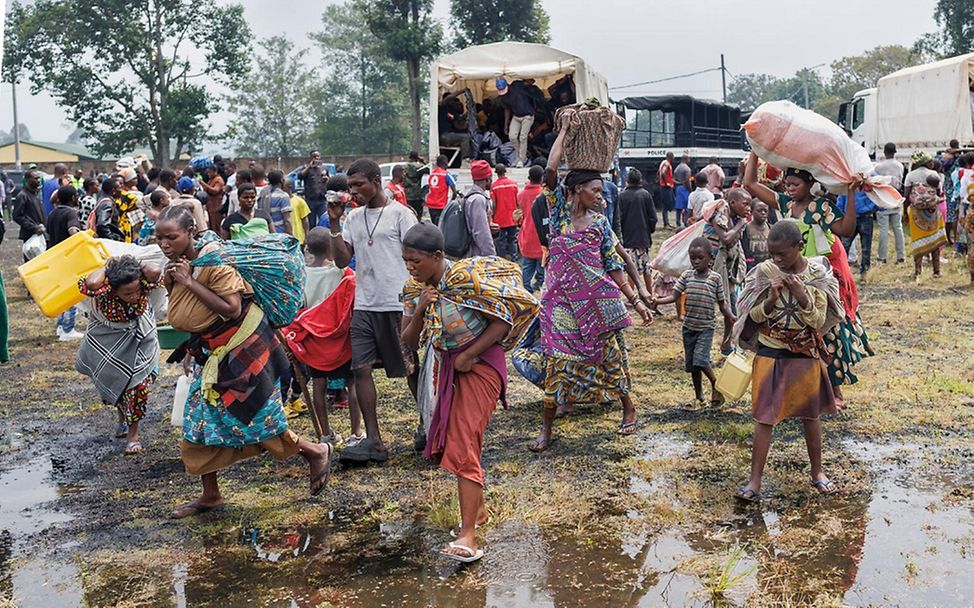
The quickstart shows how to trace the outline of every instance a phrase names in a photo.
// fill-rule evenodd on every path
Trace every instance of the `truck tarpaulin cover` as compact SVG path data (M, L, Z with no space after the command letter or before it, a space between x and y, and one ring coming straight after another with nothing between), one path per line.
M880 177L870 176L873 166L865 149L850 139L840 127L817 113L801 108L789 101L775 101L762 104L754 111L744 127L748 140L756 154L765 161L782 169L791 167L808 171L827 189L834 194L848 194L848 185L860 178L867 178L866 193L878 206L889 209L895 208L904 200L900 194Z
M945 147L951 139L958 139L963 146L974 142L970 101L969 84L974 77L974 52L928 64L902 69L880 79L877 85L877 142L881 146L886 142L895 142L899 148L904 150L920 148L929 149Z
M577 100L583 100L594 96L604 105L608 105L608 91L606 78L590 67L579 57L545 45L506 41L467 48L435 60L430 67L430 107L435 110L443 94L447 92L456 93L469 88L475 101L480 102L486 97L497 96L495 80L502 76L511 82L521 79L535 79L537 86L544 90L566 75L573 75ZM435 111L430 111L429 131L430 151L431 158L435 158L439 151L438 115Z

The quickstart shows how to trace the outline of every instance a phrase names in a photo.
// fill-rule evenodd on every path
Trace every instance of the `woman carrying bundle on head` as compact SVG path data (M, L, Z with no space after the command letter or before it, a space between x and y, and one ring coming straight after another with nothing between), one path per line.
M623 295L647 325L653 323L649 309L651 298L635 266L618 241L606 217L597 211L602 205L603 180L599 171L574 170L567 175L561 187L556 187L547 194L550 212L549 254L541 317L542 347L546 356L545 409L541 433L529 449L539 453L551 446L553 421L557 410L581 403L601 403L607 395L622 400L623 414L619 434L629 435L636 431L636 409L629 395L631 382L622 330L632 324ZM562 128L552 148L548 168L557 170L566 130Z
M203 490L200 497L176 508L170 516L177 519L202 513L224 505L217 481L217 471L239 461L267 451L279 461L299 453L308 463L310 470L310 494L315 497L324 487L330 474L332 448L327 444L314 444L289 431L282 404L280 378L289 362L263 310L253 300L254 290L233 266L225 265L193 267L193 262L221 245L215 241L205 244L194 241L194 216L183 206L170 206L162 212L156 226L157 242L168 259L163 278L169 297L169 322L175 329L191 333L191 338L175 351L170 361L182 360L184 368L193 378L185 408L180 446L182 459L189 474L201 476Z
M842 384L855 384L858 380L852 367L862 359L874 355L858 312L858 290L849 265L845 249L837 237L848 237L854 233L856 224L855 213L844 214L826 197L813 197L811 189L816 180L806 171L790 168L785 171L784 183L785 193L778 193L759 182L757 174L758 158L752 151L745 168L744 185L750 194L770 207L780 209L783 217L797 221L804 243L802 253L805 257L826 256L829 261L838 284L840 298L846 317L826 333L824 339L827 350L832 357L828 370L838 406L843 406ZM859 184L853 184L849 190L848 199L853 201Z
M151 290L158 286L162 270L149 262L140 262L129 254L108 259L104 269L97 270L79 280L78 286L81 293L91 298L92 303L88 326L77 356L76 370L91 377L104 403L115 406L118 411L118 426L116 437L126 437L125 455L134 455L143 451L139 435L139 422L145 416L149 386L157 376L159 347L154 314L149 297Z
M437 378L436 403L431 417L424 456L438 460L441 467L457 475L461 522L455 533L457 540L439 552L445 557L462 562L478 561L484 554L476 545L476 528L487 521L483 495L484 475L481 463L484 432L499 399L505 404L507 378L504 350L514 348L535 317L539 304L532 294L522 287L519 266L497 257L474 257L451 262L444 257L444 238L438 227L422 222L410 228L403 240L403 259L411 276L403 290L402 341L413 351L429 341L435 350Z

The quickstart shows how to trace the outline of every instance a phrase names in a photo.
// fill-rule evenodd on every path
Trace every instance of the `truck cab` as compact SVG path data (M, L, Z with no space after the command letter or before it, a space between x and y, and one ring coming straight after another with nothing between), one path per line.
M697 171L707 165L710 157L715 157L730 181L737 175L739 162L745 155L741 130L741 111L737 106L681 95L628 97L616 103L617 112L627 121L618 153L619 164L623 169L632 168L640 169L648 182L654 182L656 172L669 151L678 159L685 154L689 156L691 169Z
M843 128L853 141L862 146L868 151L871 157L875 158L877 150L876 132L877 112L877 90L875 87L856 92L850 100L840 105L836 123Z

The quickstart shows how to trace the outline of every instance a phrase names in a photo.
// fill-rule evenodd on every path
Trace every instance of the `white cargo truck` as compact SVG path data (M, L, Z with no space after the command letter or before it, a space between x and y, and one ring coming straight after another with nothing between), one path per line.
M888 141L897 146L897 158L906 161L915 150L922 149L933 155L948 148L950 141L956 139L962 149L974 149L974 93L970 90L974 84L974 53L899 70L880 79L876 87L857 92L851 100L841 105L837 122L849 132L851 137L879 159L883 157L882 149Z
M503 77L510 82L522 79L533 79L542 92L565 76L572 76L577 101L594 97L608 107L609 99L606 79L579 57L545 45L516 42L499 42L466 48L453 54L441 57L433 62L430 69L429 160L433 160L443 152L451 161L450 170L458 179L458 190L463 191L472 184L468 167L462 164L458 148L440 147L437 106L445 93L461 93L469 88L475 103L481 103L484 98L497 96L496 79ZM526 183L528 168L510 169L507 176L520 184Z

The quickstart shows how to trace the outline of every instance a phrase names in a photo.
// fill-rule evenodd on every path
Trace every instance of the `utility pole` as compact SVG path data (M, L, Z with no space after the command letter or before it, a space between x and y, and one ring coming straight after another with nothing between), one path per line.
M727 103L726 78L726 71L724 58L724 54L722 52L720 56L721 64L722 92L723 96L723 103Z
M17 107L16 92L16 83L11 83L12 97L14 142L15 148L15 167L18 171L22 169L20 149L20 138Z

